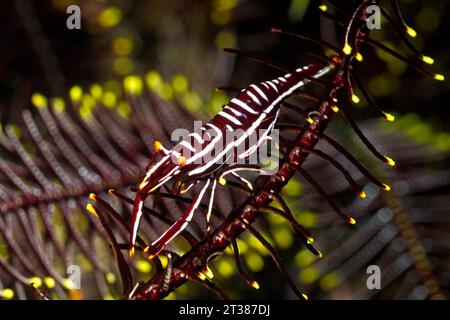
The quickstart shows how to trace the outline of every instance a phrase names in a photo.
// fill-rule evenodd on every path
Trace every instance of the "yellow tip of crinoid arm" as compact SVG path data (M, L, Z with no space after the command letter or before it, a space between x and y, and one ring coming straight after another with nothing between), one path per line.
M347 43L346 43L343 49L344 54L349 55L350 55L352 51L352 47Z
M50 289L51 289L55 288L56 284L56 282L54 278L52 277L45 277L44 280L45 285Z
M65 110L66 106L66 105L63 99L58 97L52 99L52 104L54 111L58 113L62 113Z
M182 167L186 165L186 162L187 160L185 156L182 155L178 157L177 162L180 167Z
M385 184L383 184L383 187L385 191L390 191L391 189L391 187L389 185Z
M355 56L356 60L360 62L364 61L363 60L363 57L358 51Z
M383 156L385 157L385 162L390 166L395 166L395 161L391 158L387 156Z
M87 204L86 208L88 211L89 212L94 215L94 216L98 218L98 214L96 210L92 205L93 204L88 203L90 204Z
M386 120L392 122L395 120L395 116L391 114L384 112L383 111L383 115Z
M332 111L336 113L339 112L339 108L335 105L334 105L332 106L331 107Z
M130 76L125 77L123 81L125 90L130 94L133 95L139 95L142 93L143 87L143 83L142 79L138 76L134 75L130 75Z
M367 196L365 192L364 191L360 191L359 194L360 198L366 198Z
M7 289L0 290L0 297L4 299L13 299L14 297L14 291L12 289L6 288Z
M135 248L133 245L129 250L129 256L132 257L134 256L135 252Z
M39 93L34 93L31 97L31 101L34 106L38 108L42 108L47 106L47 98L41 94Z
M430 64L434 64L434 59L428 56L424 56L426 55L422 56L422 60L426 63L432 65Z
M197 275L199 279L203 281L206 280L206 276L201 272L197 272L199 273Z
M253 280L249 282L249 286L250 285L254 288L258 290L259 288L260 290L260 287L259 283Z
M83 90L80 86L76 85L76 86L71 87L69 91L69 95L70 99L74 102L78 102L81 101L83 94Z
M203 271L206 276L210 279L211 279L215 276L214 275L212 271L209 267L206 267Z
M90 88L90 92L93 98L97 100L100 100L102 98L103 94L103 89L99 84L95 83L93 84L92 84Z
M445 80L445 76L441 74L435 74L434 78L439 81L443 81Z
M360 101L360 99L357 95L353 94L351 98L352 102L356 104L358 104Z
M161 141L157 140L154 143L154 149L155 153L158 153L161 149L162 145Z
M408 26L406 26L406 33L410 36L414 38L417 36L417 32L412 28Z
M147 259L149 260L153 260L157 255L156 254L152 254L148 256Z
M329 9L328 8L326 5L321 5L318 7L321 11L325 12Z
M356 220L353 218L349 218L349 219L348 223L352 225L355 225L356 224Z

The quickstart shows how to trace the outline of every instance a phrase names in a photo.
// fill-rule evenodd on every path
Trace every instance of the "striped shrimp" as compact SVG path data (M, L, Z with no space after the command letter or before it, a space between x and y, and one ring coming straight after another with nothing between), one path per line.
M281 103L295 91L309 82L308 78L319 78L328 73L335 66L320 64L312 64L297 69L293 72L269 81L253 84L243 90L234 98L217 114L201 128L202 135L198 133L191 133L171 150L164 148L159 141L155 141L155 153L162 156L158 162L152 160L147 167L148 171L138 186L135 198L131 225L129 254L133 257L139 225L143 212L144 201L148 195L157 194L158 190L170 181L178 182L178 186L185 186L184 190L180 188L175 193L183 193L198 183L204 184L194 198L190 206L177 221L172 224L161 236L144 249L151 259L157 255L170 241L186 228L208 190L211 189L208 209L206 215L207 229L209 233L209 220L211 215L217 183L222 183L225 175L232 174L245 183L250 183L238 175L238 171L254 171L260 173L264 170L256 166L239 165L237 158L248 157L257 151L260 145L268 139L274 127L279 115ZM231 143L224 144L224 138L227 132L241 132ZM248 137L257 131L262 133L255 144L248 145ZM239 150L238 156L230 159L224 165L224 160L230 152ZM205 161L207 154L209 158Z

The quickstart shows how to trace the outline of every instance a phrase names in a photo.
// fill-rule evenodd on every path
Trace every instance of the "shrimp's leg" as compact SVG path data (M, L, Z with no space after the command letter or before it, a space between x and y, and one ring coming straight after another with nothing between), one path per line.
M183 231L191 220L197 208L200 204L209 185L212 179L208 179L198 195L194 198L192 203L180 219L178 220L168 229L156 240L150 245L143 250L150 255L147 257L152 260L165 246L168 243L176 237L179 233Z

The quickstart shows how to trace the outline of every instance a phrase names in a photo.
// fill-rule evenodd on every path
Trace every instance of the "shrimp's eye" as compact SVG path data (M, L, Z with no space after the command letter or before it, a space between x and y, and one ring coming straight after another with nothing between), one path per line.
M186 157L182 155L178 157L178 164L181 168L182 167L186 165Z
M160 151L162 144L160 141L156 140L154 143L154 151L157 153Z

